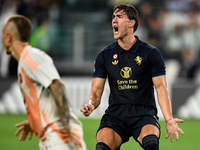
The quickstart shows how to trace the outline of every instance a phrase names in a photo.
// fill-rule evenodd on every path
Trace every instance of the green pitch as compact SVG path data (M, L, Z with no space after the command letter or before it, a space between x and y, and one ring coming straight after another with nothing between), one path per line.
M0 149L3 150L14 150L18 149L23 150L38 150L38 138L34 135L33 139L30 142L27 138L27 140L22 142L18 141L19 137L15 137L15 133L17 128L16 129L15 124L20 122L24 120L26 120L26 116L22 115L0 115ZM184 135L179 134L179 141L174 140L172 144L169 139L165 139L166 134L165 123L164 121L160 121L161 127L160 149L161 150L196 150L200 149L199 134L200 136L200 120L185 120L184 124L179 124L179 128L180 126L186 134ZM85 118L80 118L83 124L84 134L85 141L88 149L89 150L95 150L96 141L95 137L97 128L98 128L99 123L100 119ZM142 150L138 143L137 143L131 138L128 143L125 143L121 148L121 150Z

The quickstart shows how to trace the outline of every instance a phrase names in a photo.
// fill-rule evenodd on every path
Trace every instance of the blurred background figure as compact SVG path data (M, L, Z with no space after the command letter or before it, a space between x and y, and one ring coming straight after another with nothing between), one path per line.
M17 69L17 61L11 56L6 55L3 45L2 40L0 40L0 77L3 78L12 77L16 77ZM0 27L2 30L3 26L3 25L7 18L15 14L17 14L17 9L20 3L18 2L20 1L10 0L1 0L0 5ZM2 34L0 34L0 39L2 39Z
M191 81L195 81L193 80L195 79L198 67L198 63L194 58L193 53L190 49L186 49L182 51L181 54L180 69L178 76L179 77L182 79Z
M38 13L37 21L36 25L37 25L34 30L33 29L32 35L30 39L30 44L34 47L39 47L44 51L47 53L49 53L50 47L50 42L51 44L50 40L49 25L50 24L49 21L48 13L44 11L42 11L42 13L41 11L39 15Z

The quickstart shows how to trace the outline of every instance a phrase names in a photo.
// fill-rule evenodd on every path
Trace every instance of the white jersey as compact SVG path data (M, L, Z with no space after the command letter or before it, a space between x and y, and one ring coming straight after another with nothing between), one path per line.
M26 107L27 115L30 125L32 129L40 139L40 143L45 147L66 143L70 142L70 140L60 121L60 119L56 105L52 94L49 88L48 88L54 79L61 79L53 63L53 60L44 52L36 48L34 48L29 45L24 48L24 49L21 55L18 66L18 79ZM74 114L70 111L70 122L73 126L73 127L77 129L81 136L83 134L82 130L82 126L80 122Z

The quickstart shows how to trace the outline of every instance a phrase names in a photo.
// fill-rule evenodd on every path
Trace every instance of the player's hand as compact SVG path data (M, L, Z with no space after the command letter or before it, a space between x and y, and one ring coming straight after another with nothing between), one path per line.
M95 108L92 104L85 104L83 108L80 110L83 114L84 115L87 117L88 116L92 113Z
M25 141L27 136L28 136L29 132L31 133L29 139L30 140L31 140L34 132L33 131L30 126L28 121L24 121L15 125L17 127L21 127L16 131L15 136L17 136L22 130L22 133L19 139L21 141Z
M70 136L71 141L76 148L78 149L82 147L82 143L81 145L82 141L82 140L79 132L70 125L71 130L70 131L69 138Z
M183 123L184 121L184 120L176 118L173 118L169 120L166 125L167 133L166 137L167 139L170 135L171 133L171 142L173 142L173 138L175 133L176 139L177 141L179 139L178 130L181 134L185 134L184 133L181 128L179 128L177 123Z

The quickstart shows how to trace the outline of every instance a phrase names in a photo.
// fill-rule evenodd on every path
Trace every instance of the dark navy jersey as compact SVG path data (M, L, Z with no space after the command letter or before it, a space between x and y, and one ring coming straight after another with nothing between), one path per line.
M93 75L93 78L108 78L110 88L109 105L110 106L117 104L125 104L144 105L149 106L156 107L154 95L154 89L152 79L152 77L160 76L161 75L165 75L165 66L163 58L159 50L155 47L149 44L142 41L136 36L137 40L133 46L128 50L123 49L119 46L117 41L113 42L101 51L98 55L95 62L95 67Z

